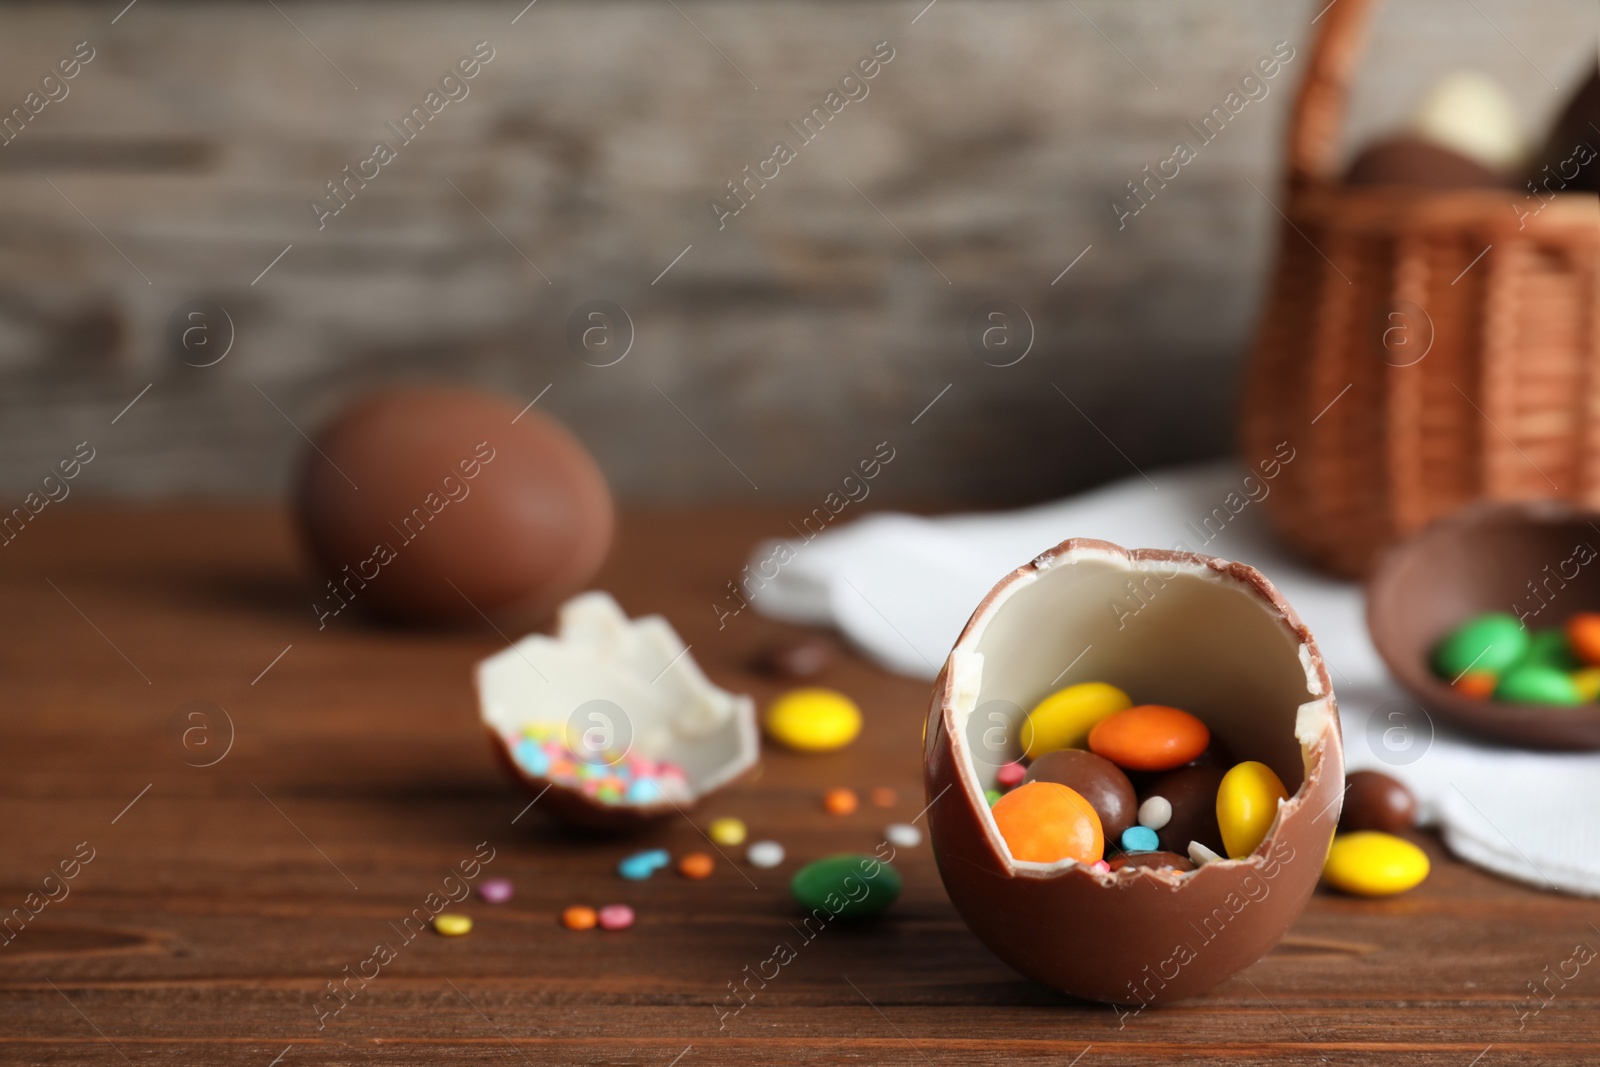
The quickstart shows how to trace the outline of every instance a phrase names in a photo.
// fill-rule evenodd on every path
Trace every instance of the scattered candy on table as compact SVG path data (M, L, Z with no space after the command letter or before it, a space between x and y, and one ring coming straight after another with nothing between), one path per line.
M1279 802L1287 800L1287 791L1278 776L1262 762L1249 761L1239 764L1226 773L1218 788L1216 801L1217 819L1227 855L1234 859L1242 859L1253 853L1265 838L1277 814Z
M579 931L593 929L598 923L598 913L591 907L580 905L566 907L561 916L562 924L569 929Z
M1088 865L1104 857L1104 841L1100 820L1094 809L1084 797L1069 787L1051 782L1027 783L1004 795L990 810L1014 860L1028 862L1053 863L1068 858Z
M906 823L894 823L885 828L885 838L889 843L897 848L913 848L919 846L923 839L922 831L916 826Z
M1324 867L1323 878L1331 886L1349 894L1373 897L1394 895L1412 889L1426 878L1430 870L1430 864L1426 854L1414 844L1400 837L1376 831L1358 831L1335 835Z
M681 804L692 801L693 794L682 768L668 761L652 760L632 753L612 752L577 754L567 745L564 726L554 723L532 723L524 726L520 734L508 733L504 739L516 765L530 776L580 791L591 799L604 804L647 804L668 801Z
M824 795L823 800L824 809L829 813L835 815L847 815L853 813L858 809L859 803L857 795L850 789L842 787L828 790Z
M1108 759L1127 770L1160 771L1170 770L1196 759L1204 752L1210 741L1209 730L1200 719L1185 711L1162 705L1146 704L1120 711L1100 721L1089 733L1088 746L1091 751Z
M735 847L743 843L747 835L747 828L740 819L729 817L714 819L708 827L708 835L712 841L721 846Z
M752 843L747 850L746 856L747 860L752 866L762 869L769 869L780 865L785 857L785 851L782 845L776 841L765 840Z
M813 687L792 690L782 695L768 707L764 726L770 737L789 748L806 752L826 752L840 749L851 743L860 732L862 721L861 711L849 697L831 689Z
M513 898L513 886L511 880L503 878L492 878L484 881L478 887L478 893L484 901L495 904L504 903Z
M619 861L618 874L628 880L641 881L650 878L656 871L670 865L670 854L665 849L653 849L632 854Z
M441 935L449 937L455 937L464 935L471 931L473 924L472 919L465 915L450 913L441 913L435 917L432 924L435 931Z
M881 786L873 789L870 794L872 805L883 808L894 807L898 801L898 794L893 788Z
M700 880L710 877L715 867L715 861L709 853L701 852L691 852L679 859L678 870L682 876L695 880Z
M892 866L867 854L839 854L815 861L801 868L791 880L791 892L796 902L809 911L821 910L823 914L849 918L864 917L882 911L896 900L902 889L902 878Z
M1371 830L1394 834L1415 827L1418 807L1415 797L1405 785L1390 776L1375 771L1363 770L1350 773L1347 777L1342 809L1338 823L1339 832Z
M601 907L596 914L596 920L600 928L610 931L626 929L634 924L635 918L634 910L626 904L612 904Z

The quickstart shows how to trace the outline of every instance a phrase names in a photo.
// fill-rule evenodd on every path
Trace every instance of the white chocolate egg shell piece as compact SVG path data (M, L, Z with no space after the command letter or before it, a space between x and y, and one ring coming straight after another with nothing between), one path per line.
M709 681L671 625L659 615L630 620L611 596L599 591L577 595L560 607L556 636L530 635L477 664L476 677L482 721L502 737L514 738L528 724L554 724L565 729L574 713L591 701L607 701L621 711L621 720L607 724L617 738L631 734L630 752L653 759L671 761L683 769L694 797L706 795L753 767L760 751L752 697L723 690Z

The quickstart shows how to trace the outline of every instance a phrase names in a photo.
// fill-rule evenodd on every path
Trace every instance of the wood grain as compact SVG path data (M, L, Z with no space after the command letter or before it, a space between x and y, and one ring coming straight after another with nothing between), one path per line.
M80 842L91 841L95 859L0 952L0 1061L72 1064L698 1064L1144 1064L1185 1059L1217 1064L1574 1064L1592 1062L1600 1034L1600 981L1587 966L1535 1016L1528 986L1567 960L1577 942L1600 943L1594 904L1507 884L1456 862L1424 836L1436 872L1416 893L1381 903L1318 894L1287 940L1258 964L1205 997L1125 1019L1026 982L988 954L952 912L926 846L901 852L905 897L876 924L821 933L736 1015L728 987L795 934L785 883L800 861L835 850L874 847L885 824L920 810L918 738L928 688L845 657L825 679L862 700L869 723L852 749L819 758L767 751L761 776L711 801L695 820L731 813L788 847L790 860L773 872L725 862L700 884L664 872L646 883L622 882L613 865L639 843L574 838L541 821L496 767L476 721L469 668L504 643L495 635L382 631L345 618L319 633L284 516L268 510L75 510L64 507L3 551L0 657L6 708L0 719L0 915L19 905ZM631 613L666 613L716 681L767 699L777 686L746 669L751 654L790 629L744 612L719 631L710 606L755 539L784 529L782 511L632 512L602 581ZM484 840L496 850L485 871L514 879L517 898L503 907L464 903L478 925L469 937L400 939L392 928ZM211 768L186 766L168 728L175 708L197 698L223 706L237 728L233 749ZM397 958L319 1030L317 997L383 940L399 945ZM567 903L631 902L640 921L624 933L568 933L555 918ZM899 804L838 819L819 810L824 787L896 787ZM678 852L707 844L685 819L643 839Z

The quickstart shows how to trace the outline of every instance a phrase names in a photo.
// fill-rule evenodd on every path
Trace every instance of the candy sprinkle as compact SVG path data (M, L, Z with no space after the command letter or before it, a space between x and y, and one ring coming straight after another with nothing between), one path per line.
M509 879L501 878L493 878L485 881L479 885L478 892L481 898L487 902L496 904L508 902L513 897L513 884Z
M896 823L888 826L885 831L885 838L889 843L897 848L914 848L921 844L923 837L922 831L912 824L904 823Z
M896 790L890 787L881 786L873 789L870 795L873 805L882 808L892 808L898 803L898 795Z
M471 918L462 914L444 913L435 917L432 924L435 931L441 935L449 937L455 937L464 935L471 931L473 923Z
M618 863L618 874L625 879L638 881L649 879L655 871L670 865L670 854L665 849L654 849L631 854Z
M591 907L580 905L576 905L566 908L563 912L561 918L562 923L569 929L577 931L589 930L594 928L598 921L597 912Z
M634 910L626 904L612 904L601 907L597 914L598 924L602 929L610 931L626 929L634 924L635 918Z
M703 852L693 852L682 857L679 862L678 869L683 876L695 880L702 880L709 877L714 870L715 862L710 854Z
M729 817L714 819L708 829L708 835L712 841L721 846L735 847L743 843L747 835L747 828L740 819Z
M785 851L782 845L776 841L765 840L752 843L746 853L747 860L752 866L762 869L767 869L775 867L782 863L785 857Z
M848 815L853 813L858 809L859 801L854 791L847 788L836 788L827 791L823 798L823 805L826 811L834 815Z

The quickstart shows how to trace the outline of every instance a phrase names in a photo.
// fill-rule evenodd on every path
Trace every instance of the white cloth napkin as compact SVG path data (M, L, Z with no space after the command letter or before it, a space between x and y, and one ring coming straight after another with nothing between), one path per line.
M1367 635L1359 586L1313 573L1270 539L1260 508L1273 483L1230 464L1153 472L1059 502L1012 512L927 518L881 512L787 545L778 573L749 598L758 611L786 621L837 628L868 657L895 672L932 680L975 606L1001 576L1070 536L1097 537L1131 547L1180 547L1251 564L1271 578L1311 629L1330 667L1341 714L1348 767L1378 769L1405 782L1419 797L1423 823L1437 825L1447 846L1462 859L1521 882L1577 894L1600 896L1600 754L1555 754L1521 751L1475 740L1428 721L1390 680ZM748 572L770 576L778 541L757 547ZM1218 508L1235 513L1221 530L1213 512Z

